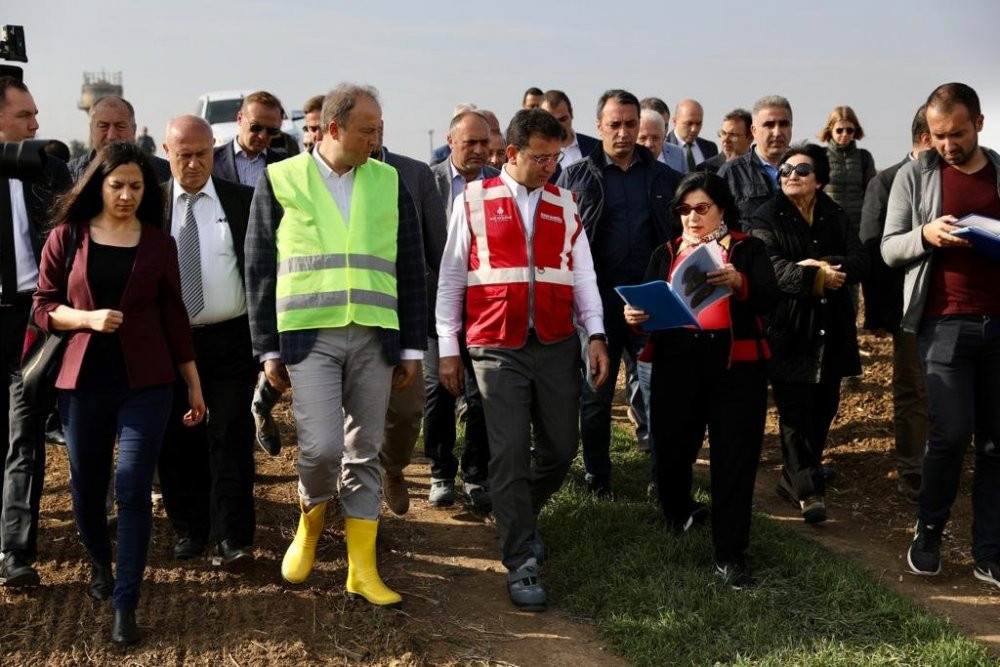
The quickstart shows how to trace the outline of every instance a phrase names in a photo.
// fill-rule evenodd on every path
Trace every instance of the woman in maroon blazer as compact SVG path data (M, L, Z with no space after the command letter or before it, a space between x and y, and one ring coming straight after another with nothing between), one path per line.
M161 193L147 156L132 143L116 142L104 147L75 185L59 202L55 219L60 223L50 234L42 253L34 319L44 329L71 332L56 382L59 409L68 445L75 517L80 537L92 560L91 596L102 601L113 595L112 641L127 645L139 639L134 613L147 556L152 520L150 495L152 478L170 411L177 370L187 383L190 409L183 419L190 426L203 420L205 408L195 364L189 320L181 295L177 248L171 236L159 228L162 215ZM116 436L119 448L115 479L118 508L117 582L111 574L112 548L104 511ZM66 253L75 252L71 273L64 275Z

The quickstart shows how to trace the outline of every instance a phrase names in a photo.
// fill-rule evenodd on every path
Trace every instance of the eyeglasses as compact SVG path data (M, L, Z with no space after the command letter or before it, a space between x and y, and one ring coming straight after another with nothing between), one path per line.
M316 134L322 130L322 127L318 125L304 125L303 130Z
M747 136L742 134L732 132L728 133L724 131L720 130L718 134L719 138L724 140L737 141Z
M793 172L801 177L805 177L815 172L815 169L813 165L809 163L800 163L796 165L793 165L789 163L785 163L780 166L778 171L780 176L783 178L789 177Z
M543 166L559 162L564 155L564 151L560 151L559 153L552 155L532 155L527 153L523 153L525 156L539 166Z
M852 127L841 127L834 130L837 135L844 134L852 135L856 133L856 128Z
M703 215L707 214L714 204L710 202L702 202L693 206L685 204L678 205L674 209L675 213L681 216L685 216L690 215L692 211L696 212L699 215Z
M276 127L267 127L257 123L253 123L248 127L251 134L258 134L265 131L268 136L273 137L277 136L281 133L281 129Z

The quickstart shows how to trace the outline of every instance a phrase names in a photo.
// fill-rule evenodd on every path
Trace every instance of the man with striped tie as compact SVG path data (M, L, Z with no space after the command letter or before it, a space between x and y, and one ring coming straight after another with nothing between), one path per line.
M164 505L178 538L173 553L178 560L200 557L210 539L215 543L214 564L229 568L251 562L255 523L253 493L253 422L245 407L251 402L258 366L252 352L244 286L244 243L253 189L213 176L213 134L208 122L196 116L179 116L168 123L164 147L171 167L172 179L163 185L165 196L164 226L177 241L183 300L190 316L204 398L212 417L193 429L183 427L179 416L187 403L185 386L178 384L175 411L165 435L159 466Z

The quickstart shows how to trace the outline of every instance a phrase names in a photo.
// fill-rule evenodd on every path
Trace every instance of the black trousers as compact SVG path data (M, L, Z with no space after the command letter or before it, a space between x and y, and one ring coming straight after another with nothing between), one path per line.
M194 428L185 427L180 418L188 410L187 385L179 380L175 388L174 406L159 459L159 474L165 508L177 535L203 541L229 539L239 546L252 546L255 529L254 497L253 423L249 408L259 367L252 353L247 317L243 316L226 322L192 329L197 357L196 363L209 416Z
M825 478L822 472L822 458L831 424L839 408L841 375L824 371L818 383L797 383L772 380L774 401L779 413L779 431L786 474L800 499L825 493Z
M430 460L431 478L454 480L460 466L463 481L483 485L487 482L490 452L487 430L482 398L465 344L460 345L464 369L464 396L466 403L466 420L465 443L460 462L453 453L456 442L456 399L440 382L438 374L439 353L437 339L429 338L424 367L425 395L424 414L424 454Z
M691 513L692 468L708 428L712 506L711 516L713 543L717 562L741 561L748 547L754 485L761 451L765 421L767 380L765 364L758 362L735 362L727 369L731 346L729 331L705 332L680 329L661 335L657 340L651 376L651 425L656 456L655 472L661 506L667 519L679 523L686 521Z
M14 305L0 306L0 352L5 373L5 404L0 410L4 437L0 438L0 496L2 503L0 514L0 551L15 552L32 561L37 555L37 535L40 501L42 493L45 466L44 421L49 410L36 411L24 401L21 379L21 356L31 301L29 294L16 297Z

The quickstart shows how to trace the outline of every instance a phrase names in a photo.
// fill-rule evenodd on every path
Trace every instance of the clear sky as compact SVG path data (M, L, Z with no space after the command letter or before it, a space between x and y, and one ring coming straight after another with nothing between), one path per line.
M593 135L596 99L606 88L622 87L640 96L662 96L672 108L680 98L695 97L705 106L706 126L702 136L714 139L723 114L767 94L784 94L794 106L794 140L815 139L832 106L849 103L855 110L868 136L860 144L872 151L880 169L902 158L909 146L909 125L914 111L937 84L958 79L973 86L980 95L986 120L980 143L1000 150L1000 1L844 0L835 3L774 1L621 2L515 1L490 3L420 2L399 3L273 0L130 0L24 0L4 3L0 23L24 25L29 59L25 76L40 109L40 137L87 140L86 114L76 108L84 71L122 71L125 95L137 108L137 120L160 142L169 117L193 111L198 94L215 90L264 88L278 95L289 109L342 81L368 82L381 90L388 148L423 160L428 157L430 128L441 145L454 103L467 100L496 112L504 126L518 107L525 87L562 88L574 103L575 129Z

